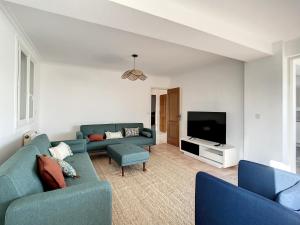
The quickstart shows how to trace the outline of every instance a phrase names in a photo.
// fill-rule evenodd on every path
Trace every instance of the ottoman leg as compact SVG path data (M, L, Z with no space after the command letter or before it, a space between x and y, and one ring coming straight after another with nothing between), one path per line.
M146 171L146 162L144 162L143 165L143 171Z
M149 144L149 152L151 152L151 146Z
M111 157L109 157L109 164L111 164Z
M124 176L124 166L121 167L122 171L122 176Z

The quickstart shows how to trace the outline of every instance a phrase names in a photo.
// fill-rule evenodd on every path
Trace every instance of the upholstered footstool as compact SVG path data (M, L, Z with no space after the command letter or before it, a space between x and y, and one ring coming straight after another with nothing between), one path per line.
M147 151L143 148L139 146L132 144L127 143L125 144L120 144L110 145L107 147L107 151L109 158L109 162L111 165L111 158L115 160L120 167L121 165L122 171L122 176L124 176L124 167L127 166L136 164L143 163L143 171L147 170L146 169L145 167L146 163L149 159L149 152Z

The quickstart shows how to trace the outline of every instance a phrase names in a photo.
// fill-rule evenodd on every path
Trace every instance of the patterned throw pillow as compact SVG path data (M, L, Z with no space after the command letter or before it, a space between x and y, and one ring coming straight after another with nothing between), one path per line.
M57 159L54 158L60 166L64 175L68 177L77 178L79 177L76 172L76 171L70 164L63 160Z
M125 132L125 137L139 136L139 128L124 128Z
M123 138L121 131L117 131L119 132L105 132L106 139L112 139Z
M73 154L71 150L70 146L63 142L60 142L59 145L58 145L54 147L49 148L49 150L51 154L51 156L57 159L63 160L64 159L69 156L72 156Z

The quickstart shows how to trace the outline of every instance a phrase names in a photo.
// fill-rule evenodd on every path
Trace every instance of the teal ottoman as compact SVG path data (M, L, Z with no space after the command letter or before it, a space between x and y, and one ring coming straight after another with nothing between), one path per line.
M107 148L107 153L109 157L109 162L111 165L111 158L113 159L121 166L122 170L122 176L124 176L124 168L125 166L143 163L143 171L145 171L146 170L145 165L146 163L149 159L149 152L142 148L142 147L132 144L127 143L129 144L121 144L109 145Z

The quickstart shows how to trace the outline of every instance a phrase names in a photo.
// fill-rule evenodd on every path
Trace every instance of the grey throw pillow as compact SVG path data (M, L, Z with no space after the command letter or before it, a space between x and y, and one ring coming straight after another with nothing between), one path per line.
M146 137L151 138L152 136L151 132L147 131L142 131L141 134Z

